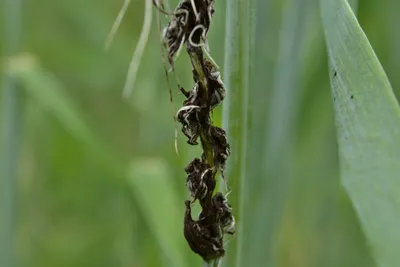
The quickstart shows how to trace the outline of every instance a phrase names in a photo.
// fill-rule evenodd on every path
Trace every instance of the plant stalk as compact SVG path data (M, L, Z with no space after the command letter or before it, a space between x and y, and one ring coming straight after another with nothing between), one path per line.
M198 53L197 49L192 50L191 48L188 52L189 56L190 56L193 67L198 74L199 76L199 82L201 83L201 87L205 90L205 95L208 95L208 91L207 93L208 88L207 77L204 71L204 63L203 59L198 55L201 53ZM215 167L214 166L214 154L212 149L211 142L212 141L208 140L207 135L205 131L205 129L201 129L200 136L202 147L206 157L206 163L210 165L211 168Z
M219 259L215 259L207 262L208 261L204 261L203 263L203 267L219 267L221 262L221 258L217 258Z
M201 84L201 88L205 89L205 95L208 95L208 88L207 77L204 71L204 62L200 55L202 54L195 51L197 50L188 49L188 53L191 59L193 67L199 76L199 81ZM206 163L212 168L215 166L214 162L214 155L210 140L208 138L205 129L201 129L200 136L202 147L205 154L206 159ZM203 267L218 267L221 261L221 258L219 258L209 261L203 261ZM217 178L217 171L215 170L213 174L215 181Z
M14 231L15 189L15 182L17 174L19 141L19 111L18 86L16 80L6 74L3 81L2 112L2 147L0 185L0 266L5 266L10 267L14 266L13 235ZM3 56L8 57L15 55L19 51L21 28L21 10L22 0L5 0L3 8L4 12L4 23L5 27L4 32L4 47Z
M230 251L227 258L227 266L241 266L243 226L244 222L243 217L245 194L247 185L245 176L246 162L247 131L248 125L247 119L248 115L248 94L250 71L250 56L252 32L252 23L251 14L253 1L249 0L232 0L227 2L226 7L226 27L225 48L224 79L227 90L227 94L223 106L223 127L227 133L228 139L231 145L232 155L230 160L227 165L227 177L230 182L235 185L234 191L231 195L231 203L233 207L237 207L237 211L235 215L237 223L237 236L229 249Z

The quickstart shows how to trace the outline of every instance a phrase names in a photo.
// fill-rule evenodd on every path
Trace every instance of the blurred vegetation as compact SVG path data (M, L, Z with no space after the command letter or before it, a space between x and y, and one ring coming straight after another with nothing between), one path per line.
M7 72L20 81L19 96L20 129L18 174L15 183L15 228L14 236L15 266L40 267L55 266L66 267L115 266L128 267L151 266L200 266L200 258L191 252L182 235L184 200L188 199L183 169L191 159L199 154L199 148L188 147L184 137L179 138L179 157L174 152L174 128L167 86L160 55L159 34L154 20L151 36L138 73L136 86L130 101L122 100L122 90L130 58L142 27L144 1L133 0L110 51L103 51L106 38L123 1L72 0L68 1L23 1L20 54L2 58L2 73ZM272 256L277 259L273 266L308 267L375 267L352 206L339 181L337 145L329 80L328 65L319 9L318 0L301 0L308 6L300 11L287 9L289 0L258 1L255 11L258 20L254 30L255 42L252 57L257 58L252 75L257 77L248 89L249 99L248 135L253 158L249 159L246 180L247 198L241 220L245 221L242 232L244 263L263 267ZM400 93L400 78L397 74L400 62L400 34L398 30L400 3L394 0L375 1L365 0L358 3L358 18L389 78L396 94ZM216 11L209 37L211 51L216 62L224 69L225 0L216 0ZM279 154L280 160L267 176L262 175L268 158L257 158L273 139L275 133L287 150ZM184 87L190 87L191 73L189 59L182 53L177 63L177 74ZM277 76L286 68L297 77L289 77L297 90L280 93L273 90L287 78ZM5 49L5 17L0 13L0 52ZM171 76L176 111L183 100ZM289 110L272 109L274 101L285 99ZM214 113L215 123L221 126L221 106ZM297 26L295 38L281 35ZM283 120L287 124L281 137L279 127ZM236 192L239 185L233 182L231 186ZM0 227L4 227L5 218L0 218ZM261 127L268 120L268 128ZM234 246L235 239L226 247Z

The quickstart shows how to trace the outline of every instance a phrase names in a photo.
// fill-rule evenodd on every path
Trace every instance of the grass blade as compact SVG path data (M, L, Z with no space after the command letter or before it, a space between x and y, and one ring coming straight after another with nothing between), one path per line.
M233 0L226 3L226 28L224 74L224 81L228 91L223 106L223 127L227 132L228 139L231 146L231 155L227 165L226 176L233 190L230 196L230 202L235 212L238 229L236 230L237 236L229 247L227 259L227 266L240 266L243 251L242 246L243 224L244 194L246 185L245 178L247 127L247 111L249 76L251 36L251 9L252 1L246 0Z
M307 11L311 1L298 1L292 0L286 2L283 10L282 23L279 40L279 48L273 84L269 97L267 119L263 122L268 132L264 135L265 145L262 160L264 168L261 174L255 174L263 178L257 181L258 188L255 193L259 200L258 205L252 208L250 239L247 243L246 248L252 244L266 248L262 250L253 250L249 248L247 253L246 265L257 266L262 262L269 266L277 266L277 261L275 253L276 235L279 231L287 192L291 175L290 167L292 155L293 135L299 103L301 102L301 91L298 86L300 78L303 37L305 31ZM264 77L255 77L256 85L263 86L258 80ZM249 152L250 161L259 162L257 157L252 158ZM261 63L256 65L262 67Z
M342 183L347 191L358 215L364 231L369 242L374 257L379 266L384 267L397 266L400 261L400 255L397 250L400 245L400 233L397 228L400 223L400 182L399 178L400 168L400 144L399 140L400 132L400 110L388 79L367 38L362 30L347 1L343 0L320 0L321 6L321 11L330 61L330 74L336 121Z
M2 141L1 146L3 152L1 156L0 195L0 266L14 266L14 248L13 240L14 236L15 182L17 177L18 161L19 139L19 109L18 86L17 81L10 76L6 74L4 78L3 99ZM11 56L19 51L20 44L20 36L21 28L20 24L21 18L21 0L5 0L3 8L5 21L4 52L4 56Z
M171 179L170 172L166 166L162 161L155 159L138 159L133 161L129 167L128 174L128 179L132 186L133 193L141 207L143 208L143 213L149 223L150 229L154 234L160 248L164 253L169 263L164 266L172 266L181 267L190 266L187 261L182 252L184 243L178 242L183 239L183 223L182 216L184 209L183 204L180 212L177 208L180 202L177 196L177 193L171 183Z
M121 8L116 18L108 35L106 41L105 45L105 49L106 51L110 48L112 43L124 17L127 10L129 6L130 2L130 0L124 0L123 6Z
M123 95L126 99L129 97L134 89L134 86L136 81L136 77L140 64L141 60L149 38L151 30L152 20L152 4L151 0L145 0L144 20L142 30L139 39L138 43L135 49L128 69L127 76L124 87L123 91Z

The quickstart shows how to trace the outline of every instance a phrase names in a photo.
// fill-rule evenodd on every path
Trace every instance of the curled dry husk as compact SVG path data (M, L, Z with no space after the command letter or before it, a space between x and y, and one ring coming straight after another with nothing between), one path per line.
M169 64L174 68L174 61L185 44L193 67L193 75L194 87L189 90L179 88L186 98L176 115L176 119L182 126L182 132L187 138L187 143L191 145L199 145L199 139L203 149L202 158L194 158L185 169L187 175L186 184L192 200L185 201L186 209L184 220L184 235L191 249L206 261L214 260L223 256L225 252L223 238L225 234L233 235L235 231L235 221L231 207L227 202L226 197L220 192L214 193L218 172L223 176L225 164L230 154L230 147L224 130L212 124L211 111L224 100L226 92L218 67L210 56L208 47L207 36L214 12L214 0L182 0L173 12L166 11L161 0L152 0L157 8L163 13L170 16L170 20L162 32L163 42L167 51ZM198 200L202 209L198 219L193 219L191 213L191 204ZM204 53L208 58L204 58Z

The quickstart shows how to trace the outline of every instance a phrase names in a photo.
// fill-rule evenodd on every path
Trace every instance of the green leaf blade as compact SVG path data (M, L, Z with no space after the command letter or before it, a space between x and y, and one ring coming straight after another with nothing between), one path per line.
M149 224L150 229L153 233L160 251L164 253L167 263L165 266L175 266L179 267L190 266L187 261L182 252L184 242L180 242L184 239L183 234L183 222L182 215L184 211L184 206L180 212L178 208L179 199L176 192L171 184L171 179L170 172L165 163L161 160L155 158L153 159L137 159L132 161L129 167L127 175L128 181L130 182L133 194L137 200L140 207L141 207L146 220Z
M228 251L225 260L226 266L241 266L243 256L243 242L244 236L243 231L245 222L244 217L245 194L247 185L245 172L246 164L247 130L248 120L247 122L249 84L251 64L250 60L251 34L253 27L252 15L253 1L235 0L226 3L226 24L225 47L224 74L224 82L227 89L227 94L224 100L223 107L223 128L227 133L232 152L227 163L226 175L229 186L232 186L232 191L229 197L229 203L233 206L236 223L236 237L231 244L227 247Z
M396 230L400 224L400 145L398 141L400 136L400 110L398 104L386 75L366 36L360 26L347 1L321 0L321 9L330 60L331 71L330 75L337 129L342 182L350 197L357 212L376 261L380 267L397 266L400 259L397 249L400 245L400 232Z

